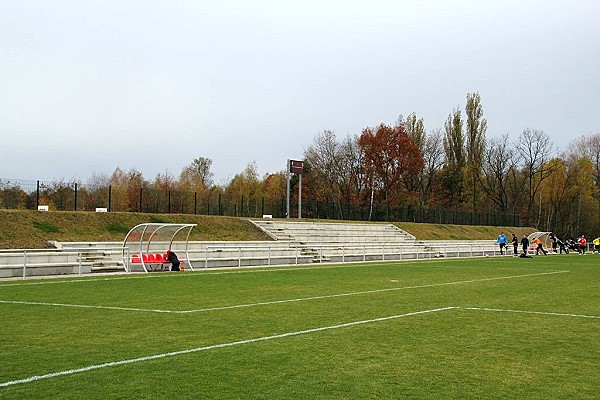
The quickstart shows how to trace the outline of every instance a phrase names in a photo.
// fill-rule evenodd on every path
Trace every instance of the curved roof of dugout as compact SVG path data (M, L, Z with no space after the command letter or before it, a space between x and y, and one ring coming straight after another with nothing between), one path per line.
M177 250L185 252L185 257L188 263L189 267L193 270L191 263L189 262L188 247L189 238L191 231L198 224L160 223L144 223L136 226L131 229L126 236L124 241L123 246L129 249L130 253L137 254L140 259L144 271L148 272L143 256L158 253L164 253L168 250L172 250L175 243L177 246ZM125 265L129 272L129 257L128 256Z

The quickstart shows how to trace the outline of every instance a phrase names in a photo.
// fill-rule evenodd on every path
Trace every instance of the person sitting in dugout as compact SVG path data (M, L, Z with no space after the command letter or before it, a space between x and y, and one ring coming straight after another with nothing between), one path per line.
M180 262L177 256L173 251L169 250L167 252L167 260L172 263L171 270L172 271L180 271Z

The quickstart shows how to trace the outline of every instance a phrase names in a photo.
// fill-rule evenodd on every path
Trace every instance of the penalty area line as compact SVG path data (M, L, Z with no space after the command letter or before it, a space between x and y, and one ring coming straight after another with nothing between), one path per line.
M433 313L456 309L456 306L447 307L418 311L401 314L351 322L284 333L250 339L236 341L177 351L147 356L124 360L93 365L85 367L34 376L27 378L0 383L0 387L7 387L15 385L29 383L41 380L70 375L112 367L137 363L188 354L204 351L241 345L284 338L342 328L392 320L406 317Z

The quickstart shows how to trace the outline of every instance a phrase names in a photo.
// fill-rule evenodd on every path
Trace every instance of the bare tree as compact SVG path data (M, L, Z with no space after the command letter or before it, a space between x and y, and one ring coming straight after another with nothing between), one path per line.
M356 195L352 189L352 185L359 188L361 184L357 181L361 178L355 175L361 173L360 165L362 157L359 153L354 139L349 137L343 142L338 141L333 131L326 130L316 136L313 144L305 152L305 158L311 166L311 172L316 191L322 193L336 204L337 211L339 219L344 217L343 200Z
M597 134L589 136L583 136L575 141L572 149L576 151L576 153L582 156L586 157L591 161L594 171L594 182L600 191L600 133Z
M537 194L543 181L549 177L552 172L551 167L547 165L550 158L553 146L548 135L544 131L527 128L523 131L519 137L516 147L517 153L525 178L526 203L523 211L524 221L526 225L530 225L532 221L531 217ZM540 223L539 217L536 226Z
M364 167L364 154L358 144L358 137L348 135L341 145L341 150L342 156L339 160L346 164L341 167L345 177L346 193L346 199L349 204L360 205L364 202L365 193L367 188Z
M425 166L421 175L420 184L421 200L422 206L426 203L432 194L434 185L444 163L444 159L443 138L441 128L436 130L434 130L425 136L424 143L422 149L423 156L425 161Z
M481 183L483 191L489 201L493 202L497 210L504 213L508 211L509 207L509 187L510 171L514 170L516 165L515 152L508 140L508 135L506 134L501 137L492 139L486 147L483 156L481 173L482 177Z
M594 188L593 195L597 201L597 215L596 224L597 222L596 230L600 229L600 133L588 136L583 136L575 140L572 145L568 147L573 155L587 158L591 163L593 171L593 180ZM570 156L568 152L565 156L566 157Z

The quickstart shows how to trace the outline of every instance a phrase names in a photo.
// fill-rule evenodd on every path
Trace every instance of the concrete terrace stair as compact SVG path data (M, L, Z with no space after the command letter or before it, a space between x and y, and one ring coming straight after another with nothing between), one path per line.
M387 254L399 254L398 258L406 257L411 258L416 258L418 253L424 251L424 245L417 243L415 237L392 224L364 223L333 223L260 220L254 220L253 223L273 239L294 243L294 245L301 248L303 254L309 254L313 256L313 262L340 262L355 261L380 260Z
M116 249L123 246L123 242L51 242L53 246L64 251L73 251L76 249L81 252L82 260L91 265L91 272L120 272L125 270L122 251Z
M294 222L257 220L252 222L268 235L276 240L292 241L301 245L326 244L354 245L361 244L378 244L382 243L407 244L416 244L415 237L392 224L325 223L311 222Z
M497 247L494 240L472 241L417 241L414 236L392 224L372 223L332 223L267 220L254 220L253 223L274 239L292 243L302 249L303 254L312 254L315 262L340 262L357 261L407 259L450 257L482 256L495 254Z
M362 243L385 242L415 242L415 237L392 224L325 223L311 222L292 222L260 220L251 221L273 239L291 241L302 243L316 242L321 243L349 243L354 244L358 241Z

